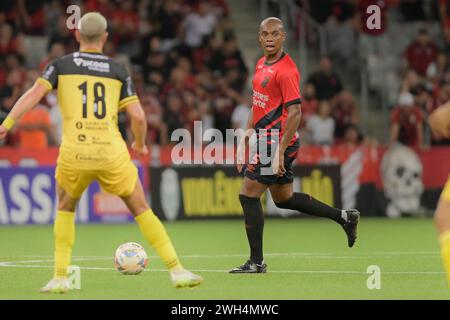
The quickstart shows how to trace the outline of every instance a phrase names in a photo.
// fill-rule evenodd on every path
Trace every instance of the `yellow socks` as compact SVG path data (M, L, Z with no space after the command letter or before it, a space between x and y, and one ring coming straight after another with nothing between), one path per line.
M55 247L55 269L54 278L63 278L67 277L67 269L70 263L73 244L74 244L75 234L75 216L74 212L62 211L58 210L54 225Z
M447 276L449 287L450 285L450 230L445 231L447 232L442 233L439 237L441 248L441 254L445 270L447 274Z
M181 269L182 267L179 261L175 250L166 232L164 227L158 218L156 217L151 209L148 210L137 216L135 219L139 226L141 231L146 239L155 250L160 257L166 265L169 270Z

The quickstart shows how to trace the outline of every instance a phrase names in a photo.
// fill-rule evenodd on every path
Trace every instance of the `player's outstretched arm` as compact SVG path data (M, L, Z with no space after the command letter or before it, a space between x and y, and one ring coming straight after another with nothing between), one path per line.
M442 105L433 111L429 117L428 122L433 132L439 137L446 138L450 138L450 100L448 102Z
M47 93L49 91L47 87L37 81L36 83L21 96L15 104L9 113L7 117L0 126L0 140L3 140L6 136L8 130L12 128L17 121L27 112L39 103L39 102Z
M145 142L147 131L147 123L146 119L145 114L139 102L133 102L126 106L126 111L131 120L131 129L134 137L134 141L132 144L132 148L137 152L142 155L146 155L148 152L147 145L146 147Z

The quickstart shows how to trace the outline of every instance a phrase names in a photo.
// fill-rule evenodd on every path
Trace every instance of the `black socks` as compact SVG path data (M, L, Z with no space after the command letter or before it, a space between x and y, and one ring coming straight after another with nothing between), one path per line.
M338 209L329 206L315 199L309 195L304 193L293 193L292 197L286 201L279 203L275 203L277 207L287 209L295 210L304 213L316 216L325 217L329 218L341 224L346 222L342 216L342 211Z
M264 220L262 206L259 198L253 198L242 195L239 195L240 202L243 209L245 221L245 226L248 240L250 247L251 252L250 259L257 264L261 264L263 260L263 236Z

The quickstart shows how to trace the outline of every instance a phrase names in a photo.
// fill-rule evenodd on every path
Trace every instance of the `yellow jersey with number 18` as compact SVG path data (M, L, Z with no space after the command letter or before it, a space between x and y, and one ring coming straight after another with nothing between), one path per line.
M76 52L55 60L47 65L42 75L37 81L46 86L49 90L58 89L58 103L61 110L63 133L57 165L62 167L86 170L105 169L117 167L130 160L126 144L118 129L118 112L129 104L138 101L134 86L127 70L123 66L101 53L91 52Z

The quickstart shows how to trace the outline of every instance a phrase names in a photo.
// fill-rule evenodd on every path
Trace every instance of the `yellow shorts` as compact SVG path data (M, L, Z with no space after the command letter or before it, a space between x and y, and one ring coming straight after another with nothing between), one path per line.
M442 192L441 196L443 200L448 201L450 202L450 175L446 183Z
M138 172L136 167L131 160L126 162L122 165L108 170L103 169L89 170L81 170L74 168L68 168L57 165L55 173L55 178L58 185L68 193L72 198L76 199L80 198L85 189L95 180L98 181L102 189L108 193L122 197L129 196L134 191L138 176Z

